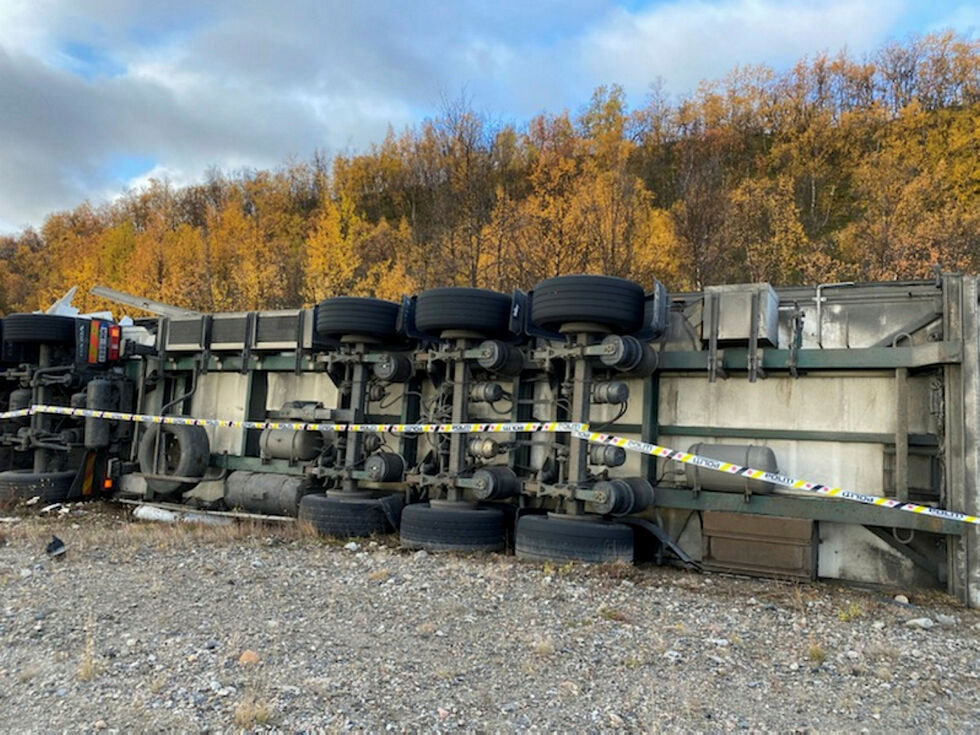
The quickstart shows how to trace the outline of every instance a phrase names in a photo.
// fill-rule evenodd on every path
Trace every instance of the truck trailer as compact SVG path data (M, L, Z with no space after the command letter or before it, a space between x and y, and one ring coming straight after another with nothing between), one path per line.
M107 496L298 519L324 535L349 537L398 532L402 546L432 551L507 552L531 560L633 563L674 557L707 570L805 580L823 578L882 585L943 588L973 608L980 605L980 443L980 297L977 276L939 273L931 280L775 288L768 283L710 286L696 293L668 293L661 283L642 284L599 274L547 278L527 293L456 287L430 289L395 302L340 295L305 309L204 314L105 289L96 292L154 315L129 321L50 314L10 314L2 321L0 502L40 497L45 503Z

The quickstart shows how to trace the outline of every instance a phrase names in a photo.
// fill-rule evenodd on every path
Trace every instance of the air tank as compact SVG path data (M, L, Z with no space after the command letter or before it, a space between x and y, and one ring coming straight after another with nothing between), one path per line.
M777 459L772 449L766 446L697 443L688 448L689 453L745 467L778 473ZM700 489L727 492L766 494L771 493L774 487L772 483L747 478L743 476L699 467L688 463L685 467L687 485Z
M102 380L91 380L88 384L86 390L86 408L94 410L110 410L115 407L114 402L114 386L110 381ZM112 425L110 421L88 417L84 424L84 446L89 449L98 449L110 446Z
M265 429L260 435L260 452L263 457L296 460L309 460L315 458L323 448L323 437L320 433L312 431L296 431L289 429Z
M225 481L224 502L229 508L267 515L297 516L299 503L302 497L318 490L308 478L290 475L241 471L236 471L229 474Z

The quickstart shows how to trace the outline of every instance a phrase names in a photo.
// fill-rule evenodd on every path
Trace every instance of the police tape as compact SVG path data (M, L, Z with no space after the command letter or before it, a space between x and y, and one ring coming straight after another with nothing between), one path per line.
M196 418L181 416L140 414L59 406L35 405L30 408L0 415L0 419L31 414L49 414L85 418L125 421L148 424L271 430L357 432L383 432L400 434L453 433L492 433L533 432L570 433L575 429L587 428L586 424L563 422L458 423L454 424L390 424L311 422L234 420L203 418Z
M35 413L33 407L4 412L0 412L0 419L20 418L29 416Z
M980 517L943 509L906 502L884 497L868 495L837 487L798 479L771 472L738 465L645 442L592 431L580 426L570 431L573 436L595 443L617 446L624 449L715 471L771 483L785 487L840 499L970 524L980 525Z
M637 440L591 431L587 424L568 422L519 422L497 423L419 424L357 424L209 419L129 413L58 406L36 405L29 408L0 413L0 419L23 417L39 413L108 420L128 421L147 424L303 431L368 432L383 432L401 434L503 433L530 432L566 433L592 443L618 446L623 449L720 472L766 482L797 490L801 490L824 496L979 526L980 517L943 509L906 502L884 497L868 495L829 485L801 480L776 473L738 465Z

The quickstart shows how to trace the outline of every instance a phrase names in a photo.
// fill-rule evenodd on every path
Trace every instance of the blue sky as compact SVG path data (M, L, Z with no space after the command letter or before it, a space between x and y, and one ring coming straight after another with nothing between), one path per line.
M719 78L735 65L766 63L781 69L805 55L845 48L858 57L891 39L948 28L976 38L980 29L980 3L957 0L914 2L907 0L624 0L388 2L192 0L1 0L0 7L0 233L40 224L49 211L109 200L153 177L166 177L177 186L199 180L207 168L265 167L310 156L315 149L331 153L360 150L383 137L389 125L399 129L437 113L443 100L465 94L475 108L499 119L520 123L541 111L579 110L598 84L620 83L637 106L658 78L670 95L684 96L702 79Z

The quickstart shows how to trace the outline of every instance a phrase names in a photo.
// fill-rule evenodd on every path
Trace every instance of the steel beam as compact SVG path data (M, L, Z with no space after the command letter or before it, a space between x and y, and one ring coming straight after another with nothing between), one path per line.
M980 315L978 311L978 282L975 276L947 276L943 278L944 308L943 336L961 337L964 344L963 364L946 366L944 374L946 431L945 436L945 503L973 516L980 512L980 485L977 478L980 473L980 380ZM980 528L971 525L957 542L948 544L948 590L971 607L980 607Z
M890 445L895 441L896 435L891 433L812 430L747 428L739 427L685 426L681 425L663 425L658 432L663 436L715 437L767 440L789 440L844 443L862 443ZM907 434L908 446L937 447L939 443L937 436L930 434ZM608 432L615 433L618 427L611 427Z
M809 519L821 521L917 530L957 536L964 534L964 525L953 521L910 513L898 510L831 498L782 495L751 495L748 501L741 493L728 493L702 490L696 494L690 489L658 486L655 491L655 506L696 510L713 510Z
M840 369L893 369L902 367L911 368L957 363L961 360L963 347L961 341L944 341L912 346L840 349L801 349L796 354L796 369L801 370ZM709 371L709 351L666 351L660 354L660 370L665 371ZM764 370L790 370L791 351L784 349L763 349L761 365ZM747 371L749 366L748 352L746 348L727 347L721 357L721 366L724 370Z
M279 460L275 459L263 460L257 457L247 457L225 454L210 454L209 466L220 469L239 470L277 474L297 475L302 476L308 474L303 465L290 465L288 460Z

